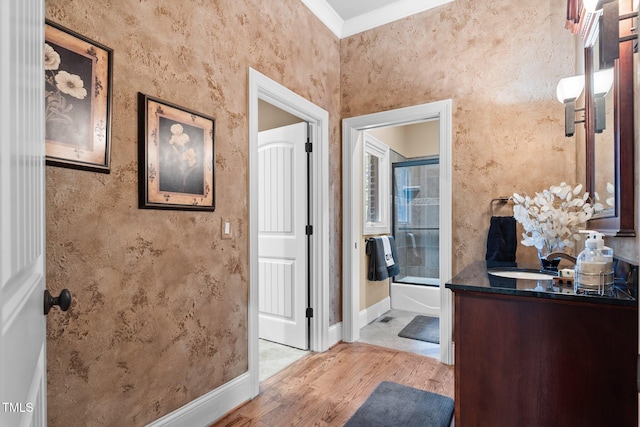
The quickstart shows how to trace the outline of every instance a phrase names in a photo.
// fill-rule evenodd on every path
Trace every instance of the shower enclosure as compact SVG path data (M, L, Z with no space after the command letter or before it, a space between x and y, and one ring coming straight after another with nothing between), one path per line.
M393 204L392 210L393 216L393 233L396 242L398 263L400 268L400 273L394 277L394 282L417 285L439 286L439 162L438 157L418 160L404 161L392 164L393 190L392 196Z

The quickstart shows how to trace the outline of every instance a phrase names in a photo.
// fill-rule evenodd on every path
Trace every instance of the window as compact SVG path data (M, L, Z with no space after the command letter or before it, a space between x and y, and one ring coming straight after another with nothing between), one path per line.
M389 175L390 171L389 156L389 147L385 144L364 131L363 138L364 142L363 147L363 235L390 233L389 192Z

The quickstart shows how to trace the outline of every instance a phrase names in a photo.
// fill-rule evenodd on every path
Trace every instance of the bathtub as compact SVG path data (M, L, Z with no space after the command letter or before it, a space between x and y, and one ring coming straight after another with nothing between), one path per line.
M416 285L401 283L391 283L391 308L396 309L415 312L435 317L439 317L440 313L440 284L438 278L420 278L420 285ZM404 281L410 278L403 278Z

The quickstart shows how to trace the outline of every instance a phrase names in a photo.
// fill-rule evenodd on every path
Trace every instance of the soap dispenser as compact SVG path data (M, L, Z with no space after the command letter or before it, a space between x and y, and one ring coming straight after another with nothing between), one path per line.
M604 234L597 232L593 232L592 238L596 240L598 249L601 253L605 260L606 264L606 271L611 271L613 274L613 249L604 245Z
M601 232L588 231L589 236L585 242L585 249L578 256L576 262L574 291L578 294L587 294L604 295L612 287L614 274L613 269L613 251L609 248L605 247Z
M613 249L604 245L604 234L596 231L590 230L580 230L579 233L583 234L587 234L587 240L595 240L597 243L597 249L600 250L601 254L604 258L607 264L606 271L613 271Z

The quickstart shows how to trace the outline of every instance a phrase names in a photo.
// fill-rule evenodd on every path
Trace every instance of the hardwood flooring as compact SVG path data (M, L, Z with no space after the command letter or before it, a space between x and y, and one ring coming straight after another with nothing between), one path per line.
M454 398L454 368L441 363L434 359L419 355L361 343L340 343L324 353L312 353L262 383L259 396L228 414L213 425L214 427L275 426L342 426L364 402L379 383L386 380L445 395Z

